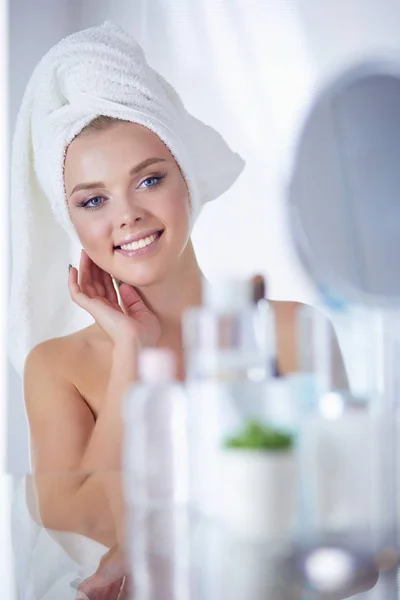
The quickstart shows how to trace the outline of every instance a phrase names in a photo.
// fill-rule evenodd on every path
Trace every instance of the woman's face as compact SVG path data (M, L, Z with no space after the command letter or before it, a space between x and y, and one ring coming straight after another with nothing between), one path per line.
M65 188L71 219L84 249L92 260L101 268L118 279L139 287L149 285L161 280L177 265L184 255L190 235L190 210L188 189L177 164L167 148L156 135L146 128L133 123L120 122L111 125L104 130L88 132L75 138L68 148L65 161Z

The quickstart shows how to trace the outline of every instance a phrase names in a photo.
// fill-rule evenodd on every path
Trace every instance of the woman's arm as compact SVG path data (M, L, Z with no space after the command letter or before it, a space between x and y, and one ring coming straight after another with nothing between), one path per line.
M77 532L97 540L109 546L116 542L115 527L120 535L123 529L122 514L123 506L119 474L122 445L123 429L121 417L121 403L125 391L135 379L136 348L119 347L114 349L110 376L105 400L97 422L85 401L63 372L61 358L63 351L62 340L52 340L36 347L30 354L26 362L24 384L26 405L30 429L33 466L35 471L40 513L44 526L52 529Z
M140 346L138 340L133 340L131 344L126 343L115 346L112 353L111 371L107 388L104 404L99 415L94 429L80 462L80 466L83 471L104 470L112 470L120 467L122 447L123 427L121 416L122 400L129 386L136 380L136 362Z
M25 396L32 442L32 453L37 479L40 512L45 525L50 528L75 531L100 540L111 535L111 514L114 527L113 542L121 540L123 535L123 499L120 473L123 431L121 408L124 393L134 380L137 353L141 345L155 345L160 335L160 325L155 315L150 312L135 289L125 283L120 287L121 307L110 276L93 263L83 250L79 270L70 267L68 283L72 300L91 315L110 340L113 347L111 368L103 406L96 422L90 409L63 369L63 340L51 340L36 347L27 358L24 378Z
M124 433L122 416L124 395L135 380L137 356L140 346L138 341L133 340L130 344L119 344L113 348L111 371L104 404L99 415L95 426L80 463L80 467L83 472L104 473L102 478L105 491L114 519L117 541L123 541L125 529L125 508L121 467ZM79 494L85 494L85 489L92 484L89 477L81 488Z

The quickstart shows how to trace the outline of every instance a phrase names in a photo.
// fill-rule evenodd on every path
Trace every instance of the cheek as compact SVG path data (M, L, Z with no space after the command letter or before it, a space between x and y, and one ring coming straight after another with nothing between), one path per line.
M89 250L95 250L104 245L105 240L107 240L107 231L108 229L107 224L104 220L97 218L86 218L86 216L77 218L75 215L71 215L71 219L83 248Z
M171 227L178 231L184 232L190 228L191 212L189 200L189 196L185 185L184 188L180 187L172 194L168 197L168 201L166 202L164 207L165 215L165 222Z

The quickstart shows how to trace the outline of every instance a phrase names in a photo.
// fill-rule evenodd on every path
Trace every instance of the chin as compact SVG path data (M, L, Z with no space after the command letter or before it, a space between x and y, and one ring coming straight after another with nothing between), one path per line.
M166 251L158 253L158 255L141 261L137 264L132 263L126 265L124 269L119 265L117 278L135 287L143 288L158 284L166 280L177 268L181 263L187 247L187 242L183 249L179 244L177 247L166 249Z
M145 268L139 272L132 273L132 271L119 274L121 275L120 279L124 282L128 284L138 288L143 288L151 286L159 283L163 281L166 277L170 269L163 269Z

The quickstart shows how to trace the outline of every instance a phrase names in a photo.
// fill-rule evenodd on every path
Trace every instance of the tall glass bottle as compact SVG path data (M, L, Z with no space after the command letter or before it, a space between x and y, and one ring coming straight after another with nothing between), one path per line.
M267 336L266 315L255 306L252 299L252 290L250 280L221 279L215 283L204 282L203 293L203 306L191 309L184 315L183 334L189 403L188 421L190 442L191 470L196 475L191 478L191 500L201 511L210 516L215 516L220 498L220 467L218 459L223 441L240 427L247 418L263 416L265 409L266 380L270 375L267 356Z
M128 516L128 538L129 552L135 588L135 599L146 600L185 600L190 598L188 552L188 460L187 447L186 398L181 384L175 381L176 371L175 357L170 351L162 349L144 349L139 356L138 367L140 382L132 388L125 401L125 432L124 471Z
M384 373L388 366L389 350L387 333L383 327L382 315L375 311L351 311L340 314L341 325L347 328L346 374L343 367L334 330L327 317L312 308L307 307L302 310L299 321L299 336L300 386L296 388L299 419L299 433L298 449L300 469L299 504L299 541L298 554L306 565L307 551L316 556L327 551L341 557L338 571L332 571L327 561L324 572L322 560L312 597L345 597L370 588L363 598L380 600L394 598L394 578L387 587L384 578L375 586L379 568L394 572L390 561L395 559L393 532L395 522L394 497L394 464L393 427L388 419L389 379ZM314 583L307 581L307 588L312 589Z
M276 571L271 565L271 550L277 540L285 535L276 524L284 523L286 529L289 519L281 519L281 510L294 495L281 493L280 505L273 503L279 494L266 495L266 490L274 491L291 479L293 464L281 453L265 453L259 449L232 449L232 439L243 434L256 436L269 426L268 387L275 352L272 346L274 321L266 303L254 304L251 281L222 279L212 284L204 283L203 306L189 311L184 317L183 334L187 374L188 420L190 468L190 501L195 517L196 526L192 541L193 570L197 589L201 589L201 599L218 600L228 597L234 600L267 598L275 584Z

